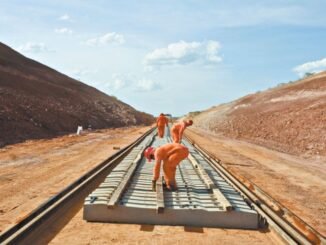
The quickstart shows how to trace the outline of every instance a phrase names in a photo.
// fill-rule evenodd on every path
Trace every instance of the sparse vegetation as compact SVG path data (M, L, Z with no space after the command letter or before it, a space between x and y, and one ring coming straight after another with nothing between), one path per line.
M315 74L316 73L311 72L307 72L304 74L304 78L310 77L311 76Z
M194 112L190 112L187 114L191 117L194 117L201 113L201 111L195 111Z

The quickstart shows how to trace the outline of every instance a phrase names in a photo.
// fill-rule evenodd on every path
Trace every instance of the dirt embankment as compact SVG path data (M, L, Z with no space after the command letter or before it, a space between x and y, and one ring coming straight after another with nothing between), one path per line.
M149 128L132 127L128 128L112 129L93 132L80 136L70 135L48 140L35 140L5 147L0 150L0 191L1 195L0 204L0 231L18 222L35 208L49 198L57 193L99 163L115 152L113 148L118 146L123 147L137 138ZM76 210L71 214L73 218L56 234L53 230L48 230L54 238L49 244L169 244L173 243L182 244L240 244L280 244L275 234L267 230L260 231L252 230L220 229L200 227L166 226L127 224L118 224L87 222L83 219L83 203L80 203L80 210Z
M326 156L326 71L305 79L244 97L230 103L217 106L202 112L194 117L195 125L210 132L236 139L239 139L275 149L279 151L307 157L311 157Z
M186 130L186 134L198 143L202 147L223 161L223 166L245 177L257 185L275 199L297 215L323 235L326 235L326 157L318 160L306 160L289 154L283 153L250 143L232 139L221 136L196 128L190 128Z
M23 143L7 146L0 150L0 191L1 195L0 202L0 232L19 221L37 207L54 195L76 180L88 171L106 159L111 155L117 151L113 147L118 147L122 148L129 144L139 137L149 129L149 127L128 127L130 128L109 129L85 133L81 136L73 135L69 135L56 138L49 140L31 140Z
M49 138L60 135L70 133L75 131L78 125L85 127L91 126L94 129L129 126L134 125L148 125L154 122L154 118L150 115L136 110L130 106L83 83L69 77L33 60L27 58L13 50L0 42L0 147L9 144L20 142L28 139Z

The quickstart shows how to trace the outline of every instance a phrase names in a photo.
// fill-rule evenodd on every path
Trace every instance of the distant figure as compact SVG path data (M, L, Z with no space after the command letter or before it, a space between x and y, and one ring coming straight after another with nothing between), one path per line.
M174 124L171 129L171 133L173 140L174 143L179 143L181 142L184 130L189 126L190 126L194 123L193 122L192 120L187 120L189 121L184 121Z
M168 126L168 120L162 112L157 119L156 123L157 125L158 132L158 136L161 138L163 138L165 129L165 126Z
M76 135L77 133L77 135L81 135L83 130L83 127L82 126L78 126L77 129Z
M155 165L153 171L152 189L155 190L156 182L160 176L161 163L163 160L163 168L164 178L167 189L172 191L177 189L176 181L175 178L177 165L188 156L189 153L188 148L183 145L175 143L171 143L164 145L157 148L152 147L148 147L144 152L144 156L151 162L151 160L155 160Z

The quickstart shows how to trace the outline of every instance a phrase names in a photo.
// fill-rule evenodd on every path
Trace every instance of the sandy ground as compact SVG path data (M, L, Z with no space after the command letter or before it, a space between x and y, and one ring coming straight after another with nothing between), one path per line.
M242 141L234 140L218 136L196 128L187 129L186 134L195 140L197 143L220 159L225 162L225 166L232 169L252 181L277 200L325 236L326 232L326 159L313 160L309 160L282 153Z
M50 243L56 245L63 244L151 244L155 245L172 244L186 244L190 245L203 244L203 245L212 244L279 244L279 242L274 234L270 232L260 231L221 229L195 227L173 226L132 225L122 224L88 223L82 220L82 211L79 211L70 222Z
M0 190L1 194L0 205L0 229L2 230L17 222L40 204L72 182L88 170L115 152L114 146L122 147L130 143L148 128L128 128L126 129L107 130L99 132L93 132L83 136L65 136L50 140L40 140L9 146L0 150ZM82 219L82 203L80 203L80 209L71 215L73 217L52 240L50 244L171 244L240 244L280 244L277 236L268 230L253 231L249 230L239 230L204 228L200 227L166 226L135 225L92 223L88 223Z
M0 202L0 230L3 230L11 225L16 223L31 211L49 198L60 191L79 177L114 153L113 147L123 147L129 144L145 132L149 128L142 128L133 127L121 129L105 130L85 134L81 136L72 135L57 138L50 140L38 140L28 141L24 143L13 145L0 149L0 191L1 195Z

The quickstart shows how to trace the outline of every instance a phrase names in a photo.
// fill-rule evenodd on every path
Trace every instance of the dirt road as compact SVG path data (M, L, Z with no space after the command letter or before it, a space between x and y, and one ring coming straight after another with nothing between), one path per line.
M118 146L122 147L130 143L148 128L124 128L126 129L106 130L81 136L67 136L49 140L38 140L10 146L0 150L0 191L2 196L0 200L0 226L2 230L17 222L40 204L72 182L88 170L114 153L113 147ZM254 231L246 230L215 229L211 228L174 226L129 225L122 224L88 223L82 219L82 203L80 203L80 209L71 214L72 218L52 240L50 244L172 244L240 244L279 244L277 237L271 232L267 230Z
M226 244L280 244L275 235L270 232L260 231L226 229L174 226L163 226L141 225L118 224L100 223L88 223L82 219L82 209L74 217L56 237L52 240L50 244L100 244L148 244L155 245L174 244L178 245L185 244L189 245Z
M225 162L225 166L233 169L240 174L255 183L274 198L280 202L325 236L326 232L326 159L313 160L309 160L282 153L242 141L239 141L221 137L207 132L200 129L193 128L187 129L186 134L192 138L207 150L212 153L218 158Z
M145 132L148 128L131 127L131 128L104 130L85 134L81 136L72 135L57 138L50 140L34 140L19 144L6 147L0 150L0 191L1 195L0 202L0 231L11 225L16 223L20 220L35 208L78 178L92 168L116 152L112 147L123 147L129 144Z

